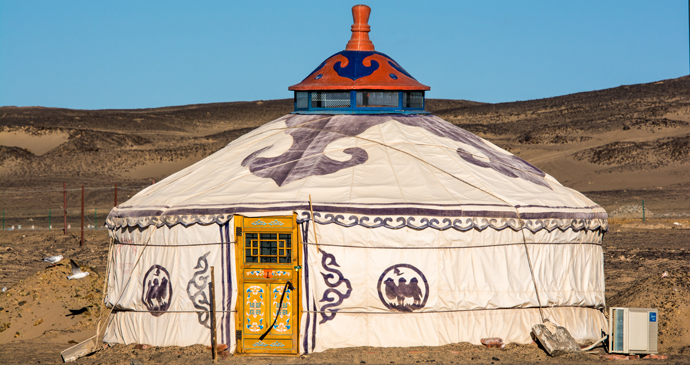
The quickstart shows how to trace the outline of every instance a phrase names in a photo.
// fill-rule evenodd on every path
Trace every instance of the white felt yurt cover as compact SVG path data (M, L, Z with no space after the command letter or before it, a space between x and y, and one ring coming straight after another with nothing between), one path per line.
M159 346L209 344L208 315L203 315L205 282L200 275L209 265L222 268L215 290L223 297L217 304L220 340L234 349L234 311L237 295L232 225L234 215L255 217L297 214L304 252L300 317L300 353L350 346L399 346L440 345L457 342L479 343L480 338L501 337L507 342L529 343L529 330L544 317L566 327L578 341L596 340L605 327L602 237L607 228L606 212L592 201L518 157L477 136L432 115L293 115L283 116L243 136L207 158L143 190L110 213L107 222L115 242L109 262L107 303L119 309L109 322L104 341L119 343L145 343ZM165 294L152 298L144 292L155 276L156 290ZM313 202L316 237L311 222L309 195Z

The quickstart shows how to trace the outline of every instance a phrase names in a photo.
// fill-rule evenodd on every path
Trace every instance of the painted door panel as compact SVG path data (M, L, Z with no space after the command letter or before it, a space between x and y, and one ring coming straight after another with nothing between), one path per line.
M245 295L244 306L244 315L245 321L243 331L245 335L258 334L262 334L268 324L267 323L267 316L268 310L267 306L268 292L268 285L263 283L244 283L244 290Z
M271 284L271 317L270 324L275 320L275 324L272 331L273 333L283 335L292 335L292 327L291 318L293 306L292 303L293 292L288 288L283 299L282 308L278 311L278 307L285 285L275 284ZM277 321L276 318L276 313L279 311Z
M299 263L298 237L294 217L271 217L249 218L236 216L237 264L238 278L241 282L240 286L243 291L243 300L238 305L238 343L237 352L247 354L297 354L299 332L297 323L299 303L298 273ZM281 297L288 281L294 286L293 290L287 289L284 296L282 306L279 307ZM263 341L258 340L270 327L271 330Z

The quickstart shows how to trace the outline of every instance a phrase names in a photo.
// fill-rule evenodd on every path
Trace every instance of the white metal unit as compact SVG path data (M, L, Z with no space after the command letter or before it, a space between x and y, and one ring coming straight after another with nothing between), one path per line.
M609 352L613 353L636 354L650 354L657 353L658 349L658 310L649 308L610 308L609 329Z

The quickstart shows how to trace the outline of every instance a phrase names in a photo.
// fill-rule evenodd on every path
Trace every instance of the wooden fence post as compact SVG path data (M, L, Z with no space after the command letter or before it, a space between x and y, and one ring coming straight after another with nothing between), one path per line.
M66 210L67 206L67 200L66 183L63 182L63 195L64 201L63 205L64 221L64 235L68 234L67 233L68 226L67 223L67 214Z
M84 236L84 185L82 185L81 188L81 234L80 247L83 246Z

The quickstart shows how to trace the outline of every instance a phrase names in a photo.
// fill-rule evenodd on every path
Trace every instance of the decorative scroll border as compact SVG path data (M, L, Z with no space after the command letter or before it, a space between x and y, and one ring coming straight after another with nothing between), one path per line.
M335 308L343 303L344 300L349 298L352 292L352 286L350 281L344 277L341 271L336 269L341 267L337 263L335 256L321 249L322 259L321 266L328 274L321 273L325 284L328 288L324 292L320 303L326 302L327 304L321 306L321 320L318 324L322 324L333 319L339 310L339 308ZM341 292L338 288L341 284L345 284L345 293Z
M477 217L455 218L413 217L372 217L351 215L347 218L340 214L327 214L323 215L314 212L315 222L322 225L335 224L345 227L350 227L358 225L368 228L375 228L382 227L390 229L411 228L417 230L430 228L443 231L449 229L464 231L475 229L482 231L488 228L499 230L509 228L515 231L524 228L534 233L543 229L550 232L556 229L564 230L571 229L575 231L586 230L592 231L597 229L608 230L608 221L604 219L530 219L504 218L485 218ZM309 212L302 212L296 223L308 222L311 216Z
M210 254L210 251L198 258L197 263L194 269L201 269L194 272L192 279L188 281L187 290L186 288L187 294L194 307L201 311L197 313L199 324L209 329L212 329L209 323L211 306L207 297L205 291L209 284L210 275L205 275L208 271L209 265L206 257ZM192 287L196 288L196 292L194 292Z
M334 224L346 227L352 227L357 225L367 228L377 228L381 227L391 229L409 228L419 230L430 228L442 231L449 229L454 229L460 231L468 231L474 229L481 231L490 228L497 230L502 230L508 228L518 231L523 228L534 233L541 230L545 230L549 232L559 229L563 231L570 229L574 231L587 230L592 231L599 230L608 231L608 222L606 218L583 219L567 219L553 218L531 219L503 218L464 217L452 218L444 217L394 216L361 216L329 213L324 214L314 213L316 223L323 225ZM108 228L113 229L124 227L137 227L145 228L152 225L159 227L166 226L170 227L180 224L186 227L195 224L207 225L215 223L221 225L232 219L233 214L200 214L198 215L173 215L134 217L116 217L109 216L106 221ZM311 214L306 211L298 212L297 223L302 223L310 220Z

